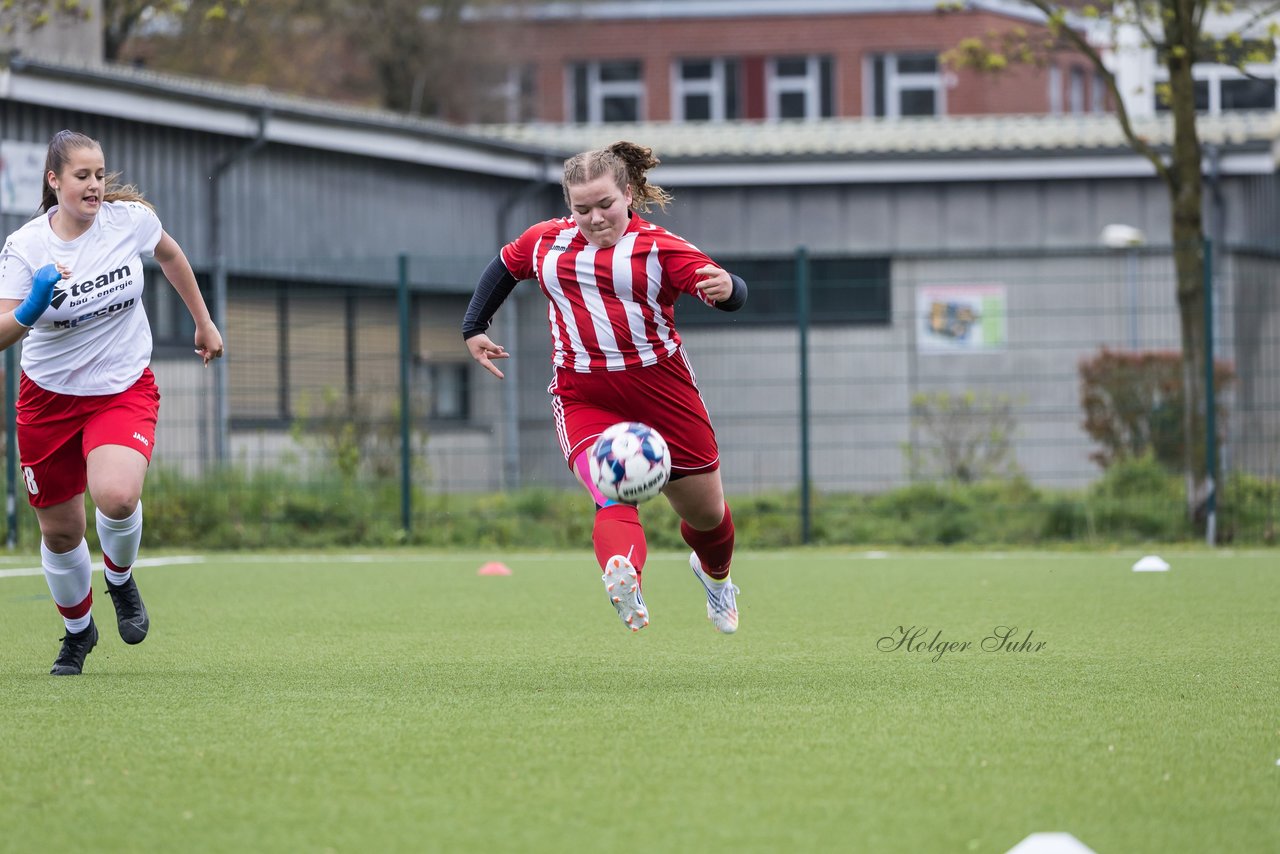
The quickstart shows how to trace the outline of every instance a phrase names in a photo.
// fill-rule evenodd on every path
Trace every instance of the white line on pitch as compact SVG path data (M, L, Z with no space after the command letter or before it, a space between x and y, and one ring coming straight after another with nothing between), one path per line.
M132 566L141 567L200 563L205 561L205 556L174 556L172 557L165 557L138 559ZM0 578L43 575L43 570L41 566L9 569L0 569ZM104 568L95 565L93 572L100 572Z

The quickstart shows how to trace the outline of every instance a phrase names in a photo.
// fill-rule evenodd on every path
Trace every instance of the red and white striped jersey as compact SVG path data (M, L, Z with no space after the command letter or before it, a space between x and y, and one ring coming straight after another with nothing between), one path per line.
M692 244L633 213L627 229L615 245L605 250L588 242L570 216L538 223L502 249L501 256L508 270L518 280L536 278L549 301L548 315L553 343L553 364L579 372L624 370L653 364L677 352L681 342L674 326L674 304L681 293L691 294L707 303L695 286L701 279L695 271L714 263Z

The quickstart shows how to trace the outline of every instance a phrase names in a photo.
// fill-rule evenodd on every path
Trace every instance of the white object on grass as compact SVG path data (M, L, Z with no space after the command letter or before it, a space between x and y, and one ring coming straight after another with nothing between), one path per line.
M1012 848L1006 854L1097 854L1089 848L1069 833L1061 832L1043 832L1032 834Z
M1168 571L1170 567L1168 563L1161 558L1155 555L1147 555L1138 560L1131 569L1136 572L1159 572Z

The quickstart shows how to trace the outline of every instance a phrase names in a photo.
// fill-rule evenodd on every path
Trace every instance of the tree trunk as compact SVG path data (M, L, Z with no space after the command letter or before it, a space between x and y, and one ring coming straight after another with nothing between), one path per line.
M1205 361L1207 353L1205 321L1202 154L1197 132L1192 69L1199 34L1185 8L1194 4L1175 2L1175 11L1165 20L1169 48L1165 58L1170 77L1171 111L1175 127L1171 168L1171 217L1181 336L1181 359L1184 391L1184 470L1188 515L1198 523L1213 484L1217 482L1216 462L1205 459L1206 396Z

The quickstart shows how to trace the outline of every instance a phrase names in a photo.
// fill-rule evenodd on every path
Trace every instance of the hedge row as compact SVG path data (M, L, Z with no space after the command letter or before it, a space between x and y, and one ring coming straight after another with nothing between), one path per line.
M395 484L358 482L337 477L327 481L307 480L280 471L250 476L233 470L195 481L161 469L149 476L145 504L144 545L151 548L218 550L408 545L442 547L585 548L591 541L591 504L584 492L538 489L486 494L413 495L411 529L402 528L400 495ZM810 543L821 545L878 546L1030 546L1195 541L1204 537L1186 517L1182 481L1149 459L1117 463L1092 487L1079 491L1042 490L1021 479L965 484L919 483L880 494L816 494L811 499ZM1243 545L1273 545L1280 508L1280 481L1234 475L1222 495L1218 527L1221 541ZM798 493L731 496L738 541L757 549L801 544ZM652 549L684 549L675 513L660 498L640 508ZM37 535L32 513L19 510L20 547L33 550ZM90 546L97 548L90 525Z

